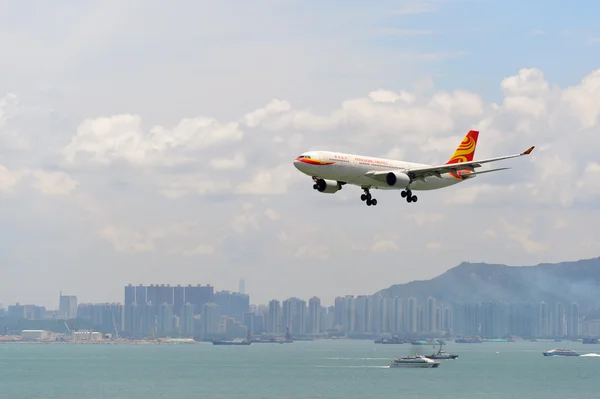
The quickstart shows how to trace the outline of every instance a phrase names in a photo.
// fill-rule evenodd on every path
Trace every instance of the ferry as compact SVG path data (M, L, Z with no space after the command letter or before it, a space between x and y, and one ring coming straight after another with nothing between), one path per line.
M567 349L553 349L543 352L544 357L545 356L580 356L579 354L571 350Z
M435 368L439 367L440 363L423 356L418 355L412 356L400 357L393 359L388 368Z

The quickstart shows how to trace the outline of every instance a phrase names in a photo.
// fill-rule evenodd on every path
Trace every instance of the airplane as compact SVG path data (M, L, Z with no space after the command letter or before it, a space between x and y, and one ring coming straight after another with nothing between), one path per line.
M401 195L408 203L417 202L418 198L413 192L439 189L451 186L473 178L480 174L509 169L511 168L499 168L475 172L483 164L530 154L535 147L531 147L522 153L480 160L473 161L479 130L470 130L465 136L450 159L443 165L430 165L411 162L378 158L327 151L310 151L303 153L293 161L295 167L301 172L313 178L313 189L323 193L332 194L342 189L344 185L349 184L361 187L364 192L361 196L361 200L368 206L377 206L377 199L373 198L370 189L393 190L402 190Z

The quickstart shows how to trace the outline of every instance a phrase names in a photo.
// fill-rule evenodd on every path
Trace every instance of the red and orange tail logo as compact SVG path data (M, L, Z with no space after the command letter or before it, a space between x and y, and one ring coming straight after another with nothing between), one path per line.
M447 163L448 164L467 162L469 162L473 160L477 142L479 131L471 130L467 134L462 141L452 156Z

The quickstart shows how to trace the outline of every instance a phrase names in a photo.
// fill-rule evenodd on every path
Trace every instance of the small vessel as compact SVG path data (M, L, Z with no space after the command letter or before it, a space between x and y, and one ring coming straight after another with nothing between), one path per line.
M375 339L374 342L376 344L403 344L407 342L410 342L406 339L400 338L396 336L392 336L391 338L387 338L382 337L378 339Z
M557 348L558 349L554 349L543 352L544 357L545 356L580 356L579 354L571 350L567 349L563 349Z
M430 359L424 356L417 355L413 356L400 357L393 359L388 368L435 368L439 367L440 363Z
M250 341L243 339L245 340L235 340L229 341L217 340L213 340L213 345L250 345L251 343Z
M440 342L440 347L438 351L430 355L426 356L429 359L443 360L450 359L456 359L459 355L446 353L442 348L442 344Z
M459 339L455 339L455 343L482 343L482 340L478 338L457 338Z
M599 338L584 338L582 342L584 343L582 344L600 344L600 340L597 339Z

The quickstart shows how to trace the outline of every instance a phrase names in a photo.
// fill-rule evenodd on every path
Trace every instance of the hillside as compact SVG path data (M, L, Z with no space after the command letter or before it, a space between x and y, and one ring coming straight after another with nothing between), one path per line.
M438 301L450 302L461 301L503 301L510 302L531 301L536 302L543 301L550 302L559 301L565 303L578 302L582 312L600 307L600 257L572 262L565 262L554 264L541 264L534 266L510 266L495 264L465 262L430 280L394 285L378 293L383 296L413 297L423 301L429 296L435 297Z

